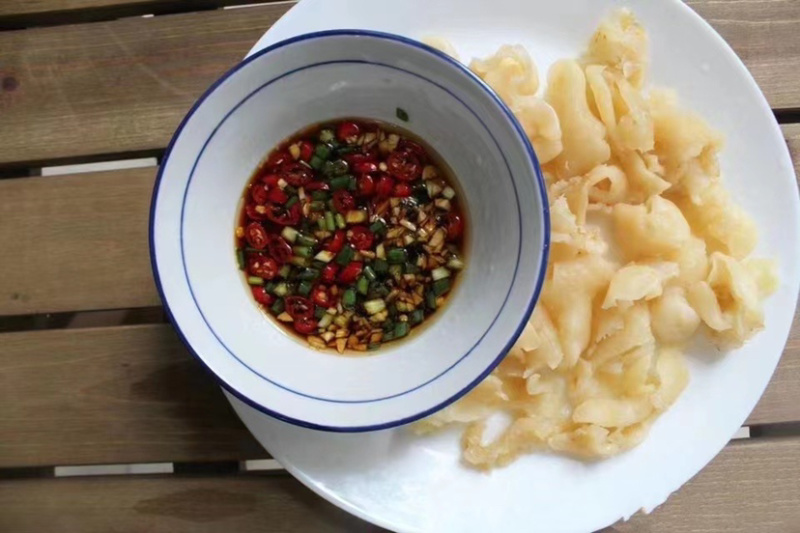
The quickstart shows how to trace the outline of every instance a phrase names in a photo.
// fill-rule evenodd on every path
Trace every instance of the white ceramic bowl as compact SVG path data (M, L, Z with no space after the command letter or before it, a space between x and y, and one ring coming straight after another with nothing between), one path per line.
M175 327L189 347L229 391L263 412L302 426L333 431L361 431L381 429L407 423L434 412L466 393L492 370L519 335L532 310L542 285L547 257L549 221L542 176L534 154L518 123L496 95L462 65L422 44L392 35L360 31L336 31L304 35L267 48L235 67L210 88L189 113L173 138L156 182L151 213L151 254L156 280ZM411 121L402 125L427 141L452 167L465 197L469 228L467 267L446 308L423 332L366 357L344 357L310 350L302 340L288 335L256 306L236 262L233 237L240 198L250 176L264 156L281 141L310 124L345 117L360 117L397 123L396 108L406 109Z

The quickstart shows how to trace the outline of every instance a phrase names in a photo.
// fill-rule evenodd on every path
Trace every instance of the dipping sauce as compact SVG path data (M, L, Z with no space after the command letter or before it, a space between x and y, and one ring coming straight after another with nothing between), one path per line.
M306 128L273 150L255 172L244 193L242 210L236 232L237 257L257 303L288 330L303 337L313 347L319 349L368 351L404 338L431 318L444 305L459 274L464 267L465 217L451 174L439 157L419 140L393 126L373 121L347 119Z

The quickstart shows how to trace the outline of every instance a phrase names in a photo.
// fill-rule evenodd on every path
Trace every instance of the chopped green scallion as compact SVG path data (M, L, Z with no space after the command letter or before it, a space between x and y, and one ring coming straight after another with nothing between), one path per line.
M342 266L347 266L353 259L355 255L355 251L349 246L345 246L339 253L336 258L336 263Z
M237 262L240 270L245 270L245 255L243 250L241 249L237 249Z
M292 248L294 255L305 258L309 258L313 256L313 249L308 246L294 246Z
M317 244L317 239L303 234L298 234L297 239L298 244L302 246L313 246Z
M320 329L324 329L331 325L333 321L333 315L329 314L330 313L325 313L323 317L319 320L318 326Z
M293 244L296 240L298 235L298 231L291 227L287 226L282 229L281 236L287 241Z
M285 303L283 298L278 298L274 303L270 309L270 310L274 315L278 315L284 312L285 308Z
M329 195L327 191L321 190L317 190L312 192L311 197L313 201L319 201L323 202L329 199Z
M309 295L313 287L312 283L308 281L303 281L299 284L298 289L298 294L299 294L304 297Z
M360 294L365 295L368 293L369 287L369 281L366 276L361 276L363 277L359 278L356 284L356 289Z
M316 269L312 268L306 268L298 273L297 279L301 281L312 281L317 279L320 275L320 271Z
M342 299L342 303L343 307L350 309L354 308L356 303L356 291L352 288L348 288L343 294Z
M335 231L336 227L334 216L332 212L330 211L326 211L324 216L325 218L326 229L329 231Z
M435 311L437 308L436 297L435 293L431 290L426 293L426 305L431 311Z
M286 296L289 292L288 284L282 282L277 284L274 290L274 294L277 296L282 297Z
M386 230L386 224L381 220L376 220L369 228L372 233L376 235L382 235Z
M409 321L413 327L414 326L420 324L424 319L424 313L422 309L417 309L411 313L409 317Z
M300 267L306 267L308 266L310 262L308 258L306 258L299 256L293 256L289 259L289 263L292 265Z
M408 335L410 328L408 322L399 322L395 325L394 334L394 338L402 338Z
M331 148L328 144L320 143L315 147L314 155L324 160L328 159L331 153Z
M316 155L314 155L311 159L309 163L310 166L315 170L320 170L323 166L325 161L321 158Z
M388 272L389 266L386 260L378 259L373 262L373 267L376 273L380 274L384 274Z
M406 263L407 259L407 253L405 249L401 248L396 248L387 251L387 259L390 264L401 264Z
M438 280L433 283L432 288L433 292L437 297L445 294L450 291L451 286L451 282L448 278L444 278Z
M383 311L386 309L386 302L382 299L375 299L364 302L364 307L368 314L374 315Z
M249 276L247 279L249 285L254 286L264 286L265 282L263 278L255 276Z
M350 181L350 175L344 175L332 179L330 182L330 188L334 191L346 189L349 187Z

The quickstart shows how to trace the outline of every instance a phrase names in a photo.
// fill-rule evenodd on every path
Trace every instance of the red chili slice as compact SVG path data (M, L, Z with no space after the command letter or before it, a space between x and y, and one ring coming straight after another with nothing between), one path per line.
M337 132L337 138L342 142L348 142L353 140L353 138L358 136L360 132L360 128L357 123L351 122L344 122L339 125Z
M454 241L461 237L464 227L464 223L462 217L458 214L454 212L447 213L446 221L447 239L451 241Z
M339 269L338 265L334 263L329 263L323 268L321 272L321 276L322 280L328 283L334 283Z
M355 207L355 201L352 195L346 191L340 190L335 192L333 196L333 204L335 209L340 213L345 214L351 210Z
M304 189L307 191L313 191L322 190L326 191L330 189L329 185L327 183L319 181L314 181L304 185Z
M271 257L275 259L278 263L283 264L287 262L293 255L292 247L281 237L273 234L268 245L268 251Z
M307 162L313 157L315 146L311 142L307 141L302 141L300 144L300 159Z
M311 298L314 304L318 306L327 308L331 306L332 302L332 298L328 288L323 285L317 285L314 289L311 294Z
M427 158L427 154L425 150L422 146L415 142L407 139L403 139L399 144L399 148L402 150L408 150L414 153L421 162L425 162Z
M260 180L269 188L273 188L278 186L278 182L280 178L278 174L270 173L263 176Z
M375 180L369 175L366 174L359 177L357 183L357 189L358 195L364 197L368 197L373 195L375 191Z
M311 301L305 297L297 296L290 296L285 298L285 311L295 320L306 317L312 317L314 311L314 307Z
M301 334L308 335L313 333L317 331L318 327L318 322L312 317L302 317L294 320L293 326L296 331Z
M260 277L266 280L274 279L278 275L279 267L277 263L274 259L260 254L249 255L247 262L247 272L253 276Z
M400 198L406 198L410 196L412 191L411 187L406 183L399 183L394 186L392 196Z
M256 222L251 222L245 229L245 239L251 247L261 250L267 246L268 240L268 235L263 226Z
M256 204L265 204L269 195L269 187L262 183L254 183L251 187L250 191L250 195Z
M343 158L348 164L352 168L359 164L364 163L377 163L378 159L377 156L377 152L373 150L370 150L365 153L353 153L344 155Z
M285 204L288 200L288 195L284 191L279 188L274 188L269 191L268 196L268 201L279 204Z
M413 181L420 177L422 170L422 166L419 158L413 150L407 148L396 150L390 154L386 162L388 168L388 172L393 176L402 181Z
M289 184L295 187L303 186L313 178L313 171L308 167L300 163L287 163L282 166L280 176Z
M329 252L337 253L341 251L345 243L346 239L346 235L344 230L337 230L334 234L332 239L328 244L326 248Z
M266 217L273 222L280 225L287 226L295 225L299 222L302 215L302 209L299 203L295 203L291 208L287 209L284 206L275 204L270 204L266 206Z
M267 208L262 205L257 205L252 203L248 203L245 207L246 214L249 219L257 221L263 221L268 219L267 212Z
M376 186L376 192L377 196L382 197L388 197L392 194L394 187L395 182L393 178L385 174L378 179Z
M292 159L289 153L285 151L278 151L272 153L268 158L265 166L273 169L280 166L285 163L291 161Z
M271 306L274 302L275 298L267 292L265 288L261 286L253 286L251 289L255 300L260 304L267 306Z
M355 226L348 231L348 239L353 248L359 251L367 250L371 248L374 240L374 235L370 230L363 226Z
M361 162L354 163L352 167L354 172L360 174L370 174L378 172L378 165L371 161L359 161Z
M363 262L351 262L343 269L339 275L339 281L343 283L352 283L356 281L361 274L363 267Z

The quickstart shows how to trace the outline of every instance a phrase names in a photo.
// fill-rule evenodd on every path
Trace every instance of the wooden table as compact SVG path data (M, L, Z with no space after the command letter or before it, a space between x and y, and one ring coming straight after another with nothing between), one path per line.
M234 415L210 376L189 356L165 321L151 275L147 243L147 215L156 166L95 172L66 169L69 174L53 176L52 166L161 156L183 114L210 83L242 57L263 32L293 5L290 1L222 10L226 4L247 4L246 0L1 0L0 5L0 339L0 532L378 531L321 500L271 462L268 470L254 471L244 461L269 458ZM651 516L639 516L608 529L623 532L800 532L800 329L798 323L768 390L747 421L751 438L733 441L711 464ZM797 165L800 159L800 0L698 0L690 2L735 48L762 87L781 124ZM108 464L133 466L93 469L71 467Z

